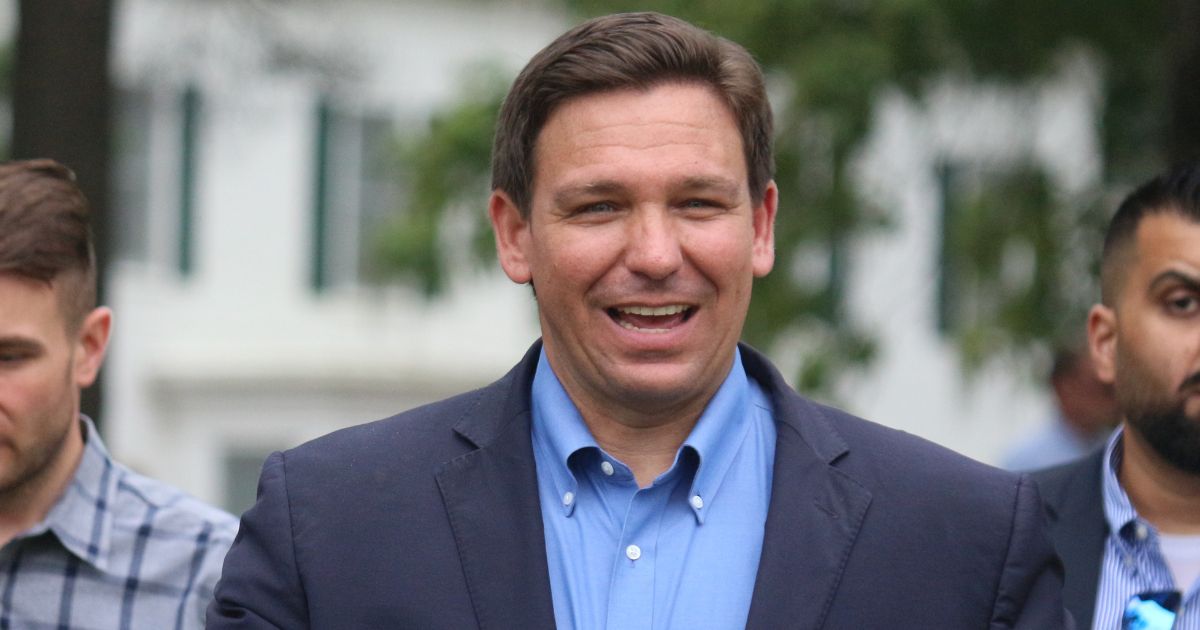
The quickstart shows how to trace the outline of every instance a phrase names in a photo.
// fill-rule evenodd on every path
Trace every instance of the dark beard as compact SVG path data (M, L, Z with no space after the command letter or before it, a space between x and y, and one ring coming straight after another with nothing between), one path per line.
M1172 466L1191 475L1200 476L1200 422L1186 415L1183 401L1169 408L1143 409L1127 414L1127 421L1131 428L1137 431L1156 453Z
M1200 418L1189 418L1186 412L1186 392L1200 385L1200 372L1193 373L1180 384L1174 397L1168 394L1168 390L1159 386L1141 359L1134 353L1125 351L1118 342L1118 357L1117 370L1116 391L1118 403L1124 413L1128 428L1137 432L1152 449L1168 464L1190 475L1200 476Z

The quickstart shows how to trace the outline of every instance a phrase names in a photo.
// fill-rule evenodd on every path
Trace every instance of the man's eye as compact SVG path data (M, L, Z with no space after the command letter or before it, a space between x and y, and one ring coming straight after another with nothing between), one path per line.
M6 352L0 351L0 365L14 365L29 358L28 353L12 352Z
M683 211L706 217L719 214L731 206L715 199L697 198L693 199L688 199L677 206Z
M1178 315L1188 315L1197 312L1200 308L1200 299L1195 295L1187 294L1189 295L1176 296L1172 297L1167 300L1167 309L1172 313Z
M582 206L578 211L580 213L606 213L615 211L617 207L613 204L608 202L596 202L598 203L593 203Z

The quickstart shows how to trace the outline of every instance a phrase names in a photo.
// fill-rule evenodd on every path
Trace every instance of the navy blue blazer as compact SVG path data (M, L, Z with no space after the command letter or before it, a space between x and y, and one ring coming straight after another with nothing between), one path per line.
M517 367L493 385L381 421L342 430L271 457L264 464L256 504L245 513L208 613L208 628L553 628L554 620L530 432L530 388L540 346L536 343ZM1039 494L1029 478L996 470L923 440L814 403L794 393L764 357L742 345L743 364L772 399L778 434L773 486L760 563L747 624L748 628L941 629L1023 628L1041 630L1064 627L1061 567L1043 530Z
M1039 487L1045 505L1049 532L1065 567L1064 604L1079 628L1091 628L1097 596L1105 545L1109 530L1103 507L1102 472L1104 449L1102 448L1092 454L1070 463L1031 473Z

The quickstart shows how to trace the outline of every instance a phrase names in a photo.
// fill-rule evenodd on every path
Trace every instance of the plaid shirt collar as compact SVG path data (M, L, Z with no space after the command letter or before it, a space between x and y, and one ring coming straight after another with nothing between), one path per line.
M48 531L53 532L64 547L82 560L107 573L113 525L112 501L116 494L119 474L91 419L81 415L85 447L71 483L43 520L28 531L23 537L35 536Z

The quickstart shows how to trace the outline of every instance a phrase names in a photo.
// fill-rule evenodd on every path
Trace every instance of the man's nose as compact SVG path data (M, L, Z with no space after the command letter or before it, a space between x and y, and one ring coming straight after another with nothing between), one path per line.
M626 264L630 271L657 280L665 279L677 271L682 263L682 255L677 227L670 214L669 210L664 208L638 208L635 212L628 231L626 249Z

